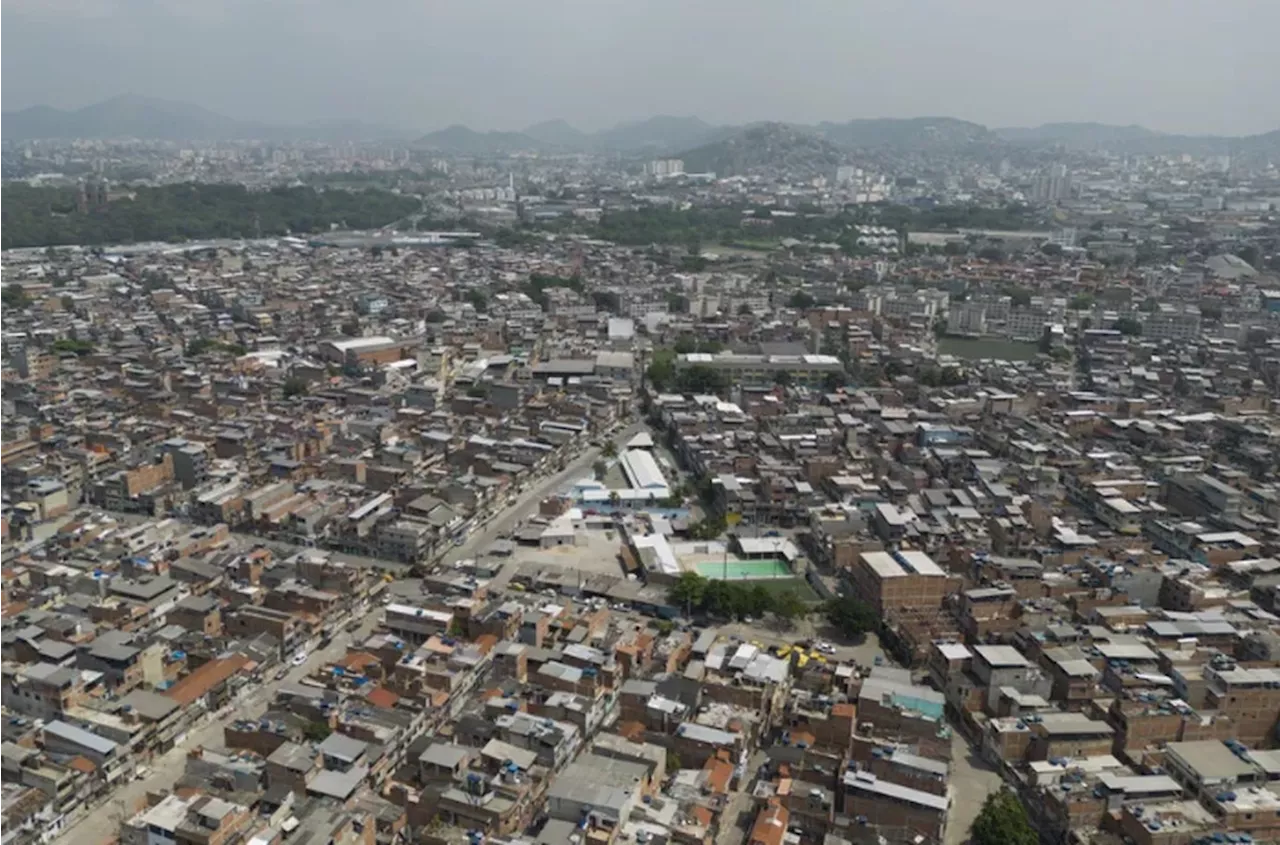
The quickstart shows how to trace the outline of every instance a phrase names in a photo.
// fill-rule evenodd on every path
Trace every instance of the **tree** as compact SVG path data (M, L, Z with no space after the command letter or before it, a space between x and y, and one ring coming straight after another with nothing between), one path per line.
M1239 258L1256 269L1259 269L1260 252L1257 246L1252 244L1247 244L1237 249L1235 253Z
M659 350L655 354L646 371L646 377L657 391L664 391L675 382L675 352L671 350Z
M772 603L772 614L785 626L790 626L796 619L805 615L808 609L807 605L795 590L787 590L775 596Z
M593 474L597 480L603 480L607 472L607 465L605 461L601 460L598 460L593 463Z
M803 291L796 291L791 295L787 301L787 306L794 309L803 310L813 307L815 300L811 295Z
M1159 308L1159 304L1156 299L1149 297L1141 302L1139 306L1139 310L1145 313L1155 313Z
M609 501L611 508L617 509L621 502L620 494L615 490L611 490L609 496Z
M668 597L673 605L690 610L702 607L707 598L709 583L708 579L696 572L683 572L669 590Z
M439 309L433 309L425 316L425 322L431 324L436 324L445 322L448 318L448 315L443 311Z
M1215 321L1221 320L1223 315L1223 310L1221 306L1216 304L1201 304L1199 308L1202 318Z
M332 732L328 724L321 721L310 721L303 727L303 736L312 742L323 742Z
M848 375L843 371L837 372L829 372L824 377L824 389L829 393L833 393L844 387L847 383Z
M753 312L751 306L747 303L743 303L738 307L737 312L738 316L753 316Z
M876 630L879 624L879 617L871 606L852 596L842 596L827 603L825 613L828 621L845 636L852 639Z
M615 314L619 312L621 305L620 295L612 291L597 291L592 293L592 299L597 309Z
M702 237L696 229L691 229L687 234L685 241L685 246L689 257L700 257L702 250Z
M88 341L68 339L65 338L55 341L51 346L52 351L58 354L74 354L81 357L91 354L96 350L94 344Z
M977 254L977 258L992 262L1001 262L1005 260L1005 254L999 247L993 246L983 247Z
M1061 245L1055 242L1045 242L1040 247L1040 252L1047 257L1058 257L1062 255L1063 249Z
M1014 792L1004 788L988 796L970 829L970 839L973 845L1038 845L1040 836L1031 823L1025 808Z
M1016 288L1009 293L1012 305L1018 307L1025 307L1030 304L1032 297L1031 292L1025 289L1020 288Z
M475 309L479 313L487 313L488 301L484 293L478 290L472 289L466 293L466 299Z
M1069 307L1071 310L1084 311L1091 309L1094 303L1094 299L1090 294L1082 293L1072 297L1069 302Z
M685 296L675 293L667 295L667 305L670 313L689 313L689 299Z
M16 283L12 283L5 286L0 294L0 301L6 307L20 309L24 309L30 305L32 301L30 297L22 286Z
M131 187L132 199L82 213L76 207L76 188L40 187L7 182L4 189L5 224L0 236L3 248L78 244L92 246L130 241L160 241L175 242L192 239L267 236L329 231L334 223L346 228L373 230L419 210L419 198L376 189L318 189L304 186L252 190L241 184L187 183Z
M728 385L728 380L723 373L708 366L699 364L685 369L679 372L676 377L676 386L682 393L703 394L717 394L725 390Z
M616 443L612 440L607 440L602 448L601 453L604 457L611 458L617 456L617 448Z
M791 385L793 381L791 373L786 370L778 370L774 376L774 383L779 386L783 387L787 387Z
M1111 327L1127 336L1138 336L1142 334L1142 324L1132 317L1119 318Z
M291 376L284 381L283 388L283 394L285 398L306 395L308 391L308 386L306 380L297 376Z
M72 311L75 307L75 301L73 297L69 295L63 295L60 300L60 305L64 311Z

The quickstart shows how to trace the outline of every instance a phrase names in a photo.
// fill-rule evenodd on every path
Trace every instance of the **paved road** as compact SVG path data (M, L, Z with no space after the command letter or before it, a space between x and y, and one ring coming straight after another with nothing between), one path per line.
M187 753L200 746L219 748L223 747L223 729L238 719L257 719L265 712L280 687L286 682L297 682L322 666L343 656L349 643L370 633L377 623L380 608L374 607L365 616L361 629L354 633L342 631L334 635L332 642L324 649L313 652L303 665L291 668L285 678L245 687L231 704L214 713L205 715L204 720L188 731L183 740L167 753L154 759L147 765L150 770L145 778L130 782L113 791L107 802L91 809L70 827L65 829L52 845L81 845L87 843L104 842L117 836L120 822L133 815L135 806L142 802L149 791L170 792L184 772Z
M285 678L245 688L235 702L217 713L209 714L171 750L148 764L149 772L145 778L128 783L113 791L109 800L86 813L55 840L53 845L79 845L86 842L101 842L116 836L120 821L131 816L148 791L169 791L184 772L187 752L201 746L222 747L223 727L239 719L255 719L265 711L283 683L299 681L313 671L343 656L350 641L368 636L381 618L381 607L374 603L363 617L361 629L353 634L341 630L326 648L312 653L303 665L291 668ZM601 452L593 447L586 450L562 471L544 479L537 479L515 503L468 536L464 544L446 553L444 561L448 563L474 556L532 512L541 500L585 472ZM644 428L643 424L635 424L609 436L617 443L622 444ZM337 555L341 559L389 568L403 566L386 561ZM237 535L245 540L263 542L249 535ZM287 544L271 542L270 546L288 548Z
M767 621L752 624L737 622L727 623L717 627L723 635L738 637L748 641L755 641L769 648L785 644L792 644L801 639L824 639L812 622L801 620L790 630L779 631ZM836 653L828 658L843 662L853 661L861 665L872 666L876 657L881 657L886 664L892 665L892 661L881 649L876 635L870 632L861 643L852 644L838 640L829 640L836 648Z
M514 504L468 535L463 545L456 547L444 555L442 562L447 565L462 559L478 557L491 544L502 535L511 531L517 523L533 514L540 502L546 497L558 491L590 470L591 466L600 455L601 450L595 447L589 447L557 474L544 479L535 479ZM646 427L643 423L635 423L607 435L620 449L625 443Z
M953 727L952 748L952 767L949 778L951 793L951 801L943 845L961 845L968 840L970 829L988 795L1000 789L1003 782L1000 774L975 751L971 749L967 741L960 731Z

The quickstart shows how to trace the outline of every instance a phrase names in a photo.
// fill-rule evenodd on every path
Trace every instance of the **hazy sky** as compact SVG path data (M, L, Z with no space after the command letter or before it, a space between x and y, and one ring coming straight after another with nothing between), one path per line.
M587 130L657 114L696 115L716 123L770 119L803 122L944 114L999 126L1087 120L1138 124L1169 131L1240 134L1280 129L1280 1L1271 0L618 0L2 0L2 92L5 111L36 104L73 108L125 93L185 100L240 118L283 122L353 118L419 130L462 122L477 128L513 129L558 116Z

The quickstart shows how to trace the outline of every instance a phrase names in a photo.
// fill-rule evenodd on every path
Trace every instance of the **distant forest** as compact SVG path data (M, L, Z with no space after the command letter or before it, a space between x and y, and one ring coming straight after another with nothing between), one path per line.
M0 210L0 243L4 248L73 245L89 246L147 241L178 242L189 239L246 237L312 233L328 230L333 223L345 228L367 229L384 226L420 209L418 199L378 190L318 190L308 187L282 187L264 191L251 191L242 186L226 184L179 184L131 189L132 198L120 197L99 208L78 211L76 188L33 187L19 182L4 185Z

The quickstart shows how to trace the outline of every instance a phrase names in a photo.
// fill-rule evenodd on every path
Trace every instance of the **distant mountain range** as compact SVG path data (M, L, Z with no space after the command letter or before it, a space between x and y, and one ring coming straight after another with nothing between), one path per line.
M1043 147L1153 154L1172 153L1254 155L1280 160L1280 130L1246 137L1192 136L1161 133L1139 126L1118 126L1094 123L1053 123L1031 128L990 128L946 116L899 119L856 119L843 123L825 122L814 125L763 123L740 126L715 126L693 116L659 116L587 133L560 119L541 122L520 131L477 131L460 124L423 135L413 131L349 121L280 125L238 120L188 103L126 95L69 112L40 105L1 115L6 140L139 138L177 141L234 139L343 141L364 140L398 140L450 154L487 156L518 152L549 154L602 153L684 157L687 170L712 170L725 174L769 165L769 159L819 162L844 158L849 149L881 149L908 152L950 151L964 148Z
M1088 122L1075 123L1051 123L1032 128L1005 128L993 130L998 138L1016 144L1032 146L1059 146L1079 150L1107 150L1119 153L1156 155L1186 153L1198 155L1235 155L1258 154L1275 155L1280 152L1280 130L1249 136L1203 136L1163 133L1135 125L1120 126Z
M720 175L739 175L770 169L780 169L795 173L823 174L832 172L849 157L846 149L810 131L780 123L764 123L750 126L726 137L681 153L687 172L713 172Z
M209 140L294 140L341 141L387 139L411 140L417 133L349 121L318 122L291 126L238 120L189 103L128 95L124 95L75 110L65 111L42 105L0 114L6 140L60 139L116 139L129 138L176 141Z
M478 132L459 125L429 133L419 139L419 144L427 148L455 154L488 155L506 152L579 153L635 153L650 151L657 154L685 149L735 131L732 127L727 129L713 126L695 117L656 116L643 121L620 124L612 128L593 133L583 132L561 119L542 122L529 127L522 132L506 132L500 131Z

